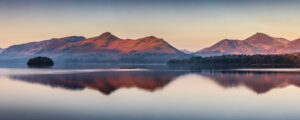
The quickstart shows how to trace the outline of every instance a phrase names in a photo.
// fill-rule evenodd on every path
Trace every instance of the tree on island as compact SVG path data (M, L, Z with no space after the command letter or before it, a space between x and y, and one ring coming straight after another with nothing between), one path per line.
M54 63L51 59L47 57L43 57L39 56L39 57L32 58L28 60L27 65L30 67L50 67L54 65Z

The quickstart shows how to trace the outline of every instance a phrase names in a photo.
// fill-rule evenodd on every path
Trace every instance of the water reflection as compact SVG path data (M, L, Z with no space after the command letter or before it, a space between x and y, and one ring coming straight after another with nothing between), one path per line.
M25 75L12 75L9 77L15 80L19 80L28 82L33 83L37 83L53 87L58 87L70 90L82 90L86 88L97 90L106 95L108 95L117 90L121 88L137 88L151 92L163 88L178 77L188 74L196 74L202 77L209 78L206 80L211 80L221 86L225 88L230 88L234 87L245 86L258 94L266 93L272 89L277 88L283 88L289 85L294 85L300 88L300 73L296 72L269 72L261 71L263 72L255 71L233 71L211 72L197 72L191 73L180 71L115 71L113 72L95 72L85 73L63 74L41 74L33 75L35 74Z
M158 72L152 71L139 71L131 72L133 71L119 72L116 71L112 72L95 72L87 73L65 74L54 74L32 75L16 75L10 76L12 79L24 81L32 83L37 83L53 87L59 87L71 90L81 90L86 88L98 90L99 91L106 95L108 95L120 88L133 88L133 87L141 89L148 91L154 91L162 88L168 84L178 76L184 74L184 72L178 72L162 71Z
M290 85L294 85L298 87L300 87L300 73L294 72L269 72L261 71L263 72L255 71L224 71L222 72L209 72L203 73L200 75L207 77L211 80L215 81L215 82L223 87L228 88L241 86L245 86L251 90L259 94L265 93L275 88L283 88Z
M295 120L300 120L299 113L300 109L298 105L300 99L299 92L299 82L300 72L260 72L254 71L250 72L224 71L213 72L207 71L198 72L158 70L138 71L83 71L79 70L74 72L49 69L48 72L35 70L24 74L14 73L14 70L0 75L0 119L6 120L25 119L64 120L73 119L88 120L92 119L119 120L221 120L280 120L284 119ZM60 88L64 89L52 89L49 87ZM47 74L52 71L56 74Z

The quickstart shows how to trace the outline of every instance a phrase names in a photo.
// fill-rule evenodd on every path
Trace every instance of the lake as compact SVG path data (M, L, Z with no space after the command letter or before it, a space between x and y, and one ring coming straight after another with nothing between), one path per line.
M275 120L300 120L300 69L244 69L222 70L203 70L201 71L162 69L139 68L135 69L125 67L121 69L117 68L102 68L70 69L60 68L40 69L18 68L0 68L0 120L41 120L66 120L70 119L75 120L173 120Z

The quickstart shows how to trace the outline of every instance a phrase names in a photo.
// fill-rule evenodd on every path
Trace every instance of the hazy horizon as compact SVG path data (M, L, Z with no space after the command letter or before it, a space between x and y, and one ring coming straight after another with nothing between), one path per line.
M152 35L165 40L178 49L185 49L195 51L211 45L223 39L244 39L258 32L262 32L275 37L283 37L290 40L300 38L300 34L297 29L300 27L300 23L297 22L300 18L298 14L300 11L300 1L287 0L289 1L270 0L260 1L256 0L252 1L245 1L231 0L227 1L217 0L210 1L206 0L189 0L185 1L175 0L154 1L122 0L81 1L77 0L73 1L67 0L60 1L32 0L16 1L0 0L0 14L1 18L0 23L1 28L0 48L5 48L11 45L44 40L55 38L65 37L74 35L88 37L86 38L97 36L105 32L109 32L121 38L127 38L134 39Z

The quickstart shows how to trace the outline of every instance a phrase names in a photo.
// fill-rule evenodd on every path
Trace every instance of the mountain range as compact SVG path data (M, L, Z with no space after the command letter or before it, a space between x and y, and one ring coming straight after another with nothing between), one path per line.
M225 39L211 46L212 47L205 48L196 52L197 55L206 56L226 55L231 54L243 54L247 55L262 54L284 54L289 53L300 52L300 39L295 39L297 40L290 41L284 38L282 38L272 37L266 34L262 33L257 33L243 40L239 40Z
M166 61L170 59L170 58L179 57L185 54L169 44L163 39L152 36L141 38L135 40L131 39L122 39L115 36L108 32L106 32L98 36L90 38L86 38L81 36L73 36L61 38L55 38L38 42L32 42L18 45L14 45L4 50L1 54L2 57L21 57L44 56L48 56L54 58L69 58L92 59L112 61L113 60L134 61L138 58L142 60Z
M182 58L195 55L206 56L212 56L234 54L254 55L255 54L282 54L300 52L300 38L292 41L282 38L272 37L263 33L257 33L243 40L224 39L213 45L211 47L205 48L194 53L187 50L179 50L171 45L163 39L153 36L149 36L137 39L122 39L108 32L106 32L98 36L89 38L81 36L72 36L60 38L53 38L49 40L45 40L38 42L33 42L11 46L5 49L0 49L0 58L26 58L38 56L47 56L56 59L66 59L74 61L94 61L101 62L105 61L114 62L165 62L174 58Z

